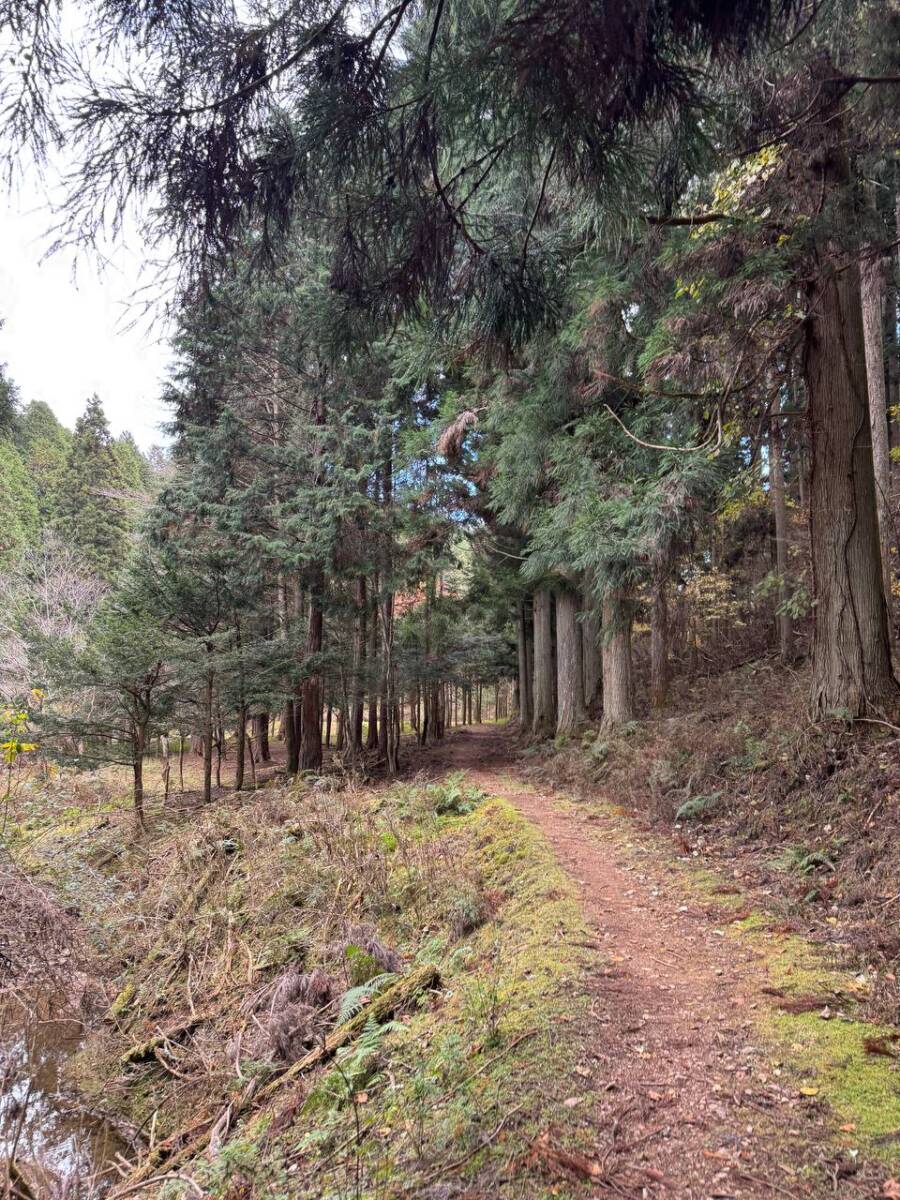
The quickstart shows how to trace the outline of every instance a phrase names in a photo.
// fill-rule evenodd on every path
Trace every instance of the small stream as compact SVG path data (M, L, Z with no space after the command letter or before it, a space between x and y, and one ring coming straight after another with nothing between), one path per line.
M131 1158L130 1148L110 1122L79 1105L78 1098L64 1085L63 1070L68 1059L80 1048L83 1036L83 1025L45 997L38 1007L26 1011L18 1004L0 1008L0 1190L6 1182L11 1157L35 1200L82 1200L102 1196L116 1177L114 1169L119 1157Z

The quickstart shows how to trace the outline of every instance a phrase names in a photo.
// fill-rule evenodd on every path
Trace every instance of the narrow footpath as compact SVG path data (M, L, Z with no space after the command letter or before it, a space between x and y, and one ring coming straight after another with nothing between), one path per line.
M428 771L462 770L487 793L507 799L541 830L564 867L578 883L586 915L596 934L597 968L590 978L593 1109L585 1112L585 1136L595 1135L597 1159L615 1153L647 1181L645 1196L667 1195L692 1200L729 1200L733 1197L881 1197L884 1169L862 1165L833 1147L827 1110L817 1099L803 1096L757 1033L755 1015L772 1005L758 951L731 935L706 904L681 892L658 859L627 852L600 817L588 820L558 797L531 791L511 754L511 738L489 725L456 731L428 755Z

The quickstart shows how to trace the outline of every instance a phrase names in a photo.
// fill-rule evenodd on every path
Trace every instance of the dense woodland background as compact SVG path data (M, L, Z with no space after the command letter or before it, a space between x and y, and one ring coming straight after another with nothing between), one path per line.
M808 662L808 710L815 719L895 721L898 691L891 663L897 604L898 245L897 4L862 1L471 6L401 4L362 10L295 2L238 13L219 0L146 6L131 1L84 7L82 70L72 65L55 8L12 3L3 111L13 171L20 146L39 160L63 139L75 157L61 228L83 244L117 234L126 215L171 252L165 266L179 362L168 385L172 452L147 461L128 438L111 440L96 400L69 435L42 404L20 405L12 382L3 382L4 689L12 725L39 724L41 746L74 761L130 760L140 816L143 758L190 739L203 757L207 797L223 753L236 762L235 787L280 738L288 773L321 770L324 740L346 767L399 770L403 730L437 740L451 722L511 716L536 737L567 738L592 719L608 730L665 709L672 679L703 677L759 655L777 654L786 672ZM99 59L96 39L110 39L116 53Z

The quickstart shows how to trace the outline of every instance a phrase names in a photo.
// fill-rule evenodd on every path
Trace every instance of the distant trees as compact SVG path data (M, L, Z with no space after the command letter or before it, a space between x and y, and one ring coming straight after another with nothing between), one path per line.
M48 405L40 401L32 401L23 410L16 424L14 438L29 472L32 486L36 493L42 526L52 526L59 513L61 488L72 440L72 433L59 422Z
M89 398L84 414L77 419L60 487L54 524L62 537L83 555L86 566L101 578L110 578L123 564L126 552L128 523L123 494L126 484L106 419L98 397Z
M3 376L4 393L11 398L5 432L0 435L0 639L3 657L1 693L9 702L28 693L44 673L42 652L55 641L79 644L100 600L127 559L129 544L164 463L153 468L129 436L113 440L98 399L90 400L74 434L62 426L46 403L34 401L22 407L15 387Z
M44 650L46 700L38 729L50 748L62 749L68 759L93 765L97 762L124 761L131 767L134 813L139 830L144 828L144 761L153 737L168 731L172 713L170 657L158 615L148 601L145 580L134 570L127 572L117 588L99 606L88 624L74 636L33 632L34 640Z
M229 740L242 779L248 722L283 739L286 771L320 770L331 741L349 766L374 761L395 772L406 718L425 742L477 708L485 685L516 678L520 722L532 737L572 737L590 715L611 731L666 706L679 679L772 646L786 663L809 652L811 709L817 717L894 716L898 694L890 657L895 519L887 396L897 393L898 280L879 274L895 241L897 60L893 10L853 0L819 8L790 0L691 5L664 2L378 5L352 17L340 6L270 2L253 13L196 5L96 11L106 33L115 27L129 85L95 79L65 115L54 103L56 85L83 87L66 73L58 27L48 18L11 132L40 146L62 120L85 153L68 216L83 237L129 205L153 200L152 233L170 238L181 273L177 368L171 386L174 473L148 513L141 543L156 627L164 630L175 717L202 740L205 796ZM153 490L133 445L112 442L97 406L90 406L66 450L51 521L114 588L137 495ZM60 449L44 431L48 478ZM4 500L11 529L27 510Z

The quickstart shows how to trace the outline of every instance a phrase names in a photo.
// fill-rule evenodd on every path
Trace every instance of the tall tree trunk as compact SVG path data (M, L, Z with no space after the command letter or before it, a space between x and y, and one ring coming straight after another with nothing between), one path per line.
M575 733L584 720L582 663L579 651L578 602L574 593L567 591L556 592L557 672L557 689L558 703L556 733L569 735Z
M245 671L242 644L242 634L240 622L236 622L234 631L235 645L238 661L238 682L239 686L238 713L236 732L236 756L234 790L238 792L242 790L244 782L246 735L247 713Z
M891 545L892 541L892 517L890 505L891 477L887 396L883 336L885 279L885 263L881 255L873 252L863 256L860 269L861 295L870 426L883 583L889 634L893 642ZM874 209L874 198L870 191L870 203Z
M212 666L213 646L207 642L206 649L208 665L206 673L204 705L203 758L204 775L203 780L203 798L205 803L209 803L211 799L214 732L214 688L215 672Z
M288 699L285 703L283 711L282 722L286 756L286 768L289 775L296 775L299 768L299 742L297 736L297 724L295 716L295 703L294 699Z
M528 653L528 627L526 602L522 599L518 606L517 640L518 654L518 683L519 705L519 722L521 729L530 730L533 720L532 681L529 670Z
M898 693L891 665L877 517L858 264L846 261L844 244L822 240L816 249L814 268L806 285L807 317L804 362L811 440L810 525L815 611L812 662L812 709L817 715L839 712L852 718L895 707ZM828 81L834 70L826 60L820 64L821 103L806 135L817 137L816 154L805 158L810 175L810 203L832 207L831 219L850 233L854 219L848 195L851 179L841 107L843 87Z
M285 744L286 768L289 775L296 776L299 765L299 743L296 733L296 722L293 696L288 696L282 709L281 722L282 738ZM279 571L277 585L279 633L281 640L287 642L291 616L288 596L288 586L283 573Z
M535 592L533 601L534 623L534 674L532 731L538 736L547 736L553 731L555 723L554 692L554 666L551 619L551 593L543 586Z
M652 585L651 634L651 705L656 709L661 709L664 705L667 697L669 678L669 629L667 588L669 571L663 569L655 570Z
M789 664L794 661L795 654L792 618L786 610L788 597L789 553L789 532L784 467L784 436L780 418L781 398L779 390L772 401L769 431L769 487L775 523L776 570L778 577L778 611L776 615L779 638L779 650L782 663Z
M370 690L368 700L368 723L366 745L366 750L376 750L379 744L378 735L378 699L377 692ZM374 670L378 660L378 620L377 613L373 612L371 615L369 636L368 667L370 681L374 679Z
M144 800L143 765L146 745L146 724L134 719L131 721L133 784L133 802L136 825L139 832L145 831Z
M319 772L322 764L322 723L323 681L319 670L304 678L302 686L300 749L300 769ZM320 654L323 648L325 583L324 566L314 567L309 590L309 607L306 651L307 659ZM324 390L319 390L314 396L312 416L317 431L326 425L326 412ZM322 443L316 436L312 444L312 454L318 465L315 478L318 484L321 478Z
M630 603L623 597L615 595L604 600L602 607L602 624L603 714L602 724L604 728L613 728L632 720L634 716L631 653L631 634L632 616Z
M256 758L254 751L253 741L250 737L246 737L247 747L249 751L249 757L252 785L253 790L256 791L258 786L257 780L256 763Z
M353 756L358 756L362 749L365 700L365 688L367 595L365 575L357 576L355 597L356 611L356 621L353 668L354 687L350 724L350 745Z
M302 686L302 717L300 741L300 770L320 771L322 763L322 677L317 671L304 678ZM306 650L308 658L321 654L323 643L324 620L322 591L324 584L323 574L319 571L310 589L308 627Z
M235 748L236 753L234 790L238 792L242 790L244 785L246 736L246 724L247 718L246 707L242 705L239 711L236 725L235 738L236 743Z
M595 610L594 601L589 589L583 595L583 613L581 621L582 633L582 669L584 704L586 714L592 714L599 701L601 692L601 664L600 623Z
M262 763L271 761L271 755L269 741L269 713L266 712L253 719L256 726L255 736L259 750L259 759Z

